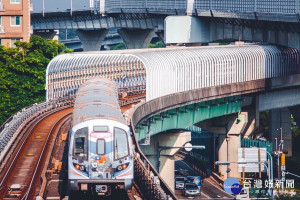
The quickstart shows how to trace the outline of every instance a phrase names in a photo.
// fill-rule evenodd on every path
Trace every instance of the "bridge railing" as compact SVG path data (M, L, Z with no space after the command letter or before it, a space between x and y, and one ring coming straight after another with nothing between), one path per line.
M244 0L240 1L232 0L221 1L217 0L195 0L195 6L194 4L195 9L200 10L212 10L221 11L244 12L252 12L275 13L291 13L289 14L295 13L299 13L299 0Z
M6 152L9 148L8 147L12 144L14 140L22 130L21 129L24 124L37 116L46 112L58 108L56 107L60 107L62 103L64 104L69 102L73 100L74 96L68 96L70 97L56 99L51 101L36 103L19 111L16 113L5 122L0 128L0 164L5 156Z
M185 0L163 0L165 1L158 0L160 1L154 0L106 0L105 3L105 11L109 13L116 12L122 12L123 10L130 11L148 11L150 12L155 10L156 11L164 11L168 10L172 11L177 10L186 10L187 5L187 1Z

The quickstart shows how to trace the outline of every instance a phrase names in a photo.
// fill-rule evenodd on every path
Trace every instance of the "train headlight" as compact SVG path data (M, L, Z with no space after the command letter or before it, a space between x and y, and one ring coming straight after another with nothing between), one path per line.
M80 165L78 163L77 165L76 163L75 168L79 170L80 169Z
M73 163L73 165L77 170L84 171L85 173L86 169L85 166L75 163Z
M122 169L126 169L127 168L127 164L123 164L122 167Z
M120 171L126 169L129 165L129 163L125 163L121 165L118 165L116 169L118 170L116 171Z

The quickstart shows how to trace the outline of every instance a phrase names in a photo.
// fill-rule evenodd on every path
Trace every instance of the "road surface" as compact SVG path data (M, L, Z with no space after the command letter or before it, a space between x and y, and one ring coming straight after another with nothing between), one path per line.
M216 181L211 177L207 178L205 178L202 184L201 189L201 196L193 197L186 197L182 195L181 194L182 191L180 190L176 190L175 193L179 200L180 199L216 199L220 200L225 199L234 199L234 197L224 191L222 187L220 187ZM197 175L193 170L182 158L176 157L175 158L175 169L177 170L181 169L186 170L187 175Z

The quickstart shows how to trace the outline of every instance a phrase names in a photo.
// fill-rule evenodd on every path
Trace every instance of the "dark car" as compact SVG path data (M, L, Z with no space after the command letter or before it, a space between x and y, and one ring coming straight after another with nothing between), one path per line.
M182 192L183 195L186 196L200 196L200 190L196 184L194 183L186 183Z
M201 177L202 176L187 176L186 179L187 177L186 183L194 183L199 187L197 188L201 189L202 181L203 181Z

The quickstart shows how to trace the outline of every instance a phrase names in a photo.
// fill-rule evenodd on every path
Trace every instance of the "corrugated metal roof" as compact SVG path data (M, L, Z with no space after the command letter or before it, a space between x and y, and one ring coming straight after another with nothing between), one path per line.
M125 120L122 115L118 102L118 97L115 82L106 78L102 78L98 77L99 78L94 78L87 81L80 87L76 95L76 99L75 101L72 119L73 126L85 121L98 118L101 119L108 119L117 121L126 124Z
M285 48L269 45L243 45L239 46L231 45L227 45L229 46L174 48L129 50L119 51L88 52L80 53L65 54L55 57L49 64L47 70L47 98L56 98L58 93L63 93L58 95L67 95L63 91L69 90L70 87L75 90L84 81L94 76L102 76L114 79L117 83L118 87L125 87L129 85L145 84L145 79L146 73L147 97L147 101L156 98L166 95L179 92L206 87L261 79L274 77L285 76L290 74L299 73L299 53L296 49ZM60 77L59 81L54 78Z

